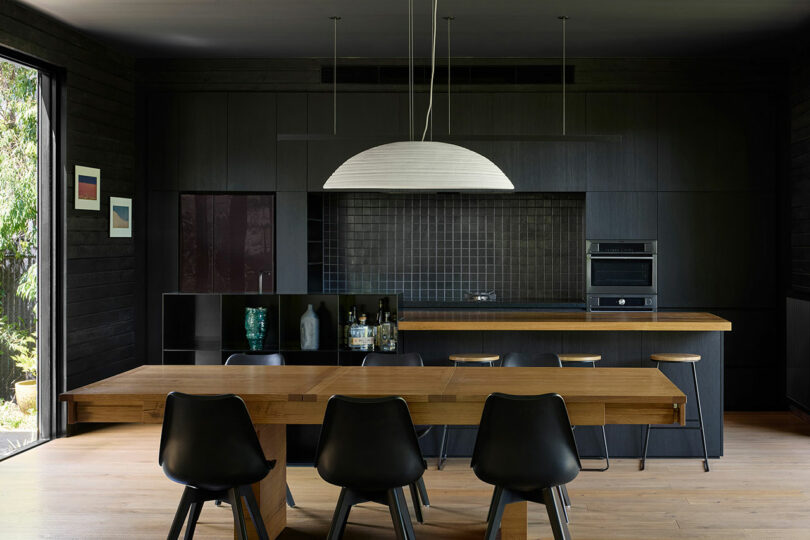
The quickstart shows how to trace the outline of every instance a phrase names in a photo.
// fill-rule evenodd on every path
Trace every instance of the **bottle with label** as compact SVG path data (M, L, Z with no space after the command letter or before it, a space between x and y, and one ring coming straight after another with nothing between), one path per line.
M350 349L356 351L374 351L374 338L372 332L372 328L366 324L366 314L361 314L357 322L352 325L350 329Z
M346 321L343 327L343 339L342 344L344 348L349 348L350 340L350 329L355 320L353 311L348 311Z
M396 351L396 341L393 334L393 325L390 321L390 312L385 312L384 321L380 326L379 336L380 350L387 352Z

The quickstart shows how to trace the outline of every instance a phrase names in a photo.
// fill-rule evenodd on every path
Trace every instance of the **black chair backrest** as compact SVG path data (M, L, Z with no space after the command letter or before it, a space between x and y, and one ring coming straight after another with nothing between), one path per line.
M370 353L363 359L362 366L424 366L420 353L403 353L399 354L383 353Z
M502 362L502 367L560 367L559 359L554 353L533 353L511 352L504 355Z
M581 468L576 444L563 398L557 394L548 394L536 396L519 396L496 393L489 396L485 404L473 453L472 466L476 475L485 482L516 491L530 491L565 484L574 479Z
M285 364L285 360L283 355L279 353L267 354L257 354L237 353L230 355L226 361L225 365L258 365L279 366Z
M401 397L359 398L332 396L327 404L316 455L316 467L322 478L332 484L361 491L380 491L408 485L420 478L426 468L406 402Z
M245 404L241 398L232 394L209 396L189 395L173 391L167 396L159 452L159 463L168 477L177 482L206 489L221 489L255 483L265 477L270 469Z

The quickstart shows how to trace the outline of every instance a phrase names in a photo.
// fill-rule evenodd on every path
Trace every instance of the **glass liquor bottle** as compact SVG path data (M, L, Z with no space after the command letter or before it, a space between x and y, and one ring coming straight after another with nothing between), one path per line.
M374 338L372 334L372 329L366 323L366 314L361 314L357 322L352 325L350 329L350 349L356 351L374 351Z
M379 336L380 346L380 350L387 352L396 351L396 341L393 335L393 326L389 319L390 317L390 313L386 311L384 321L380 326Z
M355 322L354 311L349 311L347 315L346 323L344 324L343 331L343 339L342 343L343 347L348 349L350 344L350 331L351 327Z
M379 306L376 318L376 323L374 327L375 348L378 350L382 350L382 343L381 328L384 323L383 299L381 298L379 301Z

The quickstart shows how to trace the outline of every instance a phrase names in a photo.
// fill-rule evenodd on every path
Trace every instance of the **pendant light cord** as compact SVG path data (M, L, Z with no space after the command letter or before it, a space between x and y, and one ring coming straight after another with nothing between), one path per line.
M335 16L330 17L333 21L333 74L332 72L333 80L333 135L337 135L337 24L341 17Z
M432 109L435 67L436 47L436 26L437 16L438 0L433 0L433 26L432 39L431 62L431 70L429 92L429 102L426 116L425 125L421 140L424 141L430 124L430 120Z
M451 48L450 30L451 22L455 17L448 16L443 18L447 21L447 134L451 133Z
M409 138L412 142L414 139L414 67L413 54L413 0L409 0L408 5L408 83L409 87L408 91L409 105Z
M568 17L563 15L563 16L558 17L562 22L562 96L562 135L566 136L566 22Z

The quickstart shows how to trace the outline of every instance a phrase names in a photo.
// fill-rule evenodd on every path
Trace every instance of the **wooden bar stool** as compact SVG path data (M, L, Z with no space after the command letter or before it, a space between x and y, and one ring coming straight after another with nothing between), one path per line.
M577 353L556 354L560 367L569 366L573 364L577 364L590 363L592 367L596 368L596 363L602 360L601 354ZM609 455L605 427L600 425L602 435L604 452L605 466L601 468L583 468L582 471L593 471L600 472L607 471L610 466Z
M703 422L696 367L696 363L701 360L701 356L696 354L680 353L657 353L651 355L650 359L656 363L656 368L660 369L660 363L667 363L680 364L687 363L691 364L698 415L698 426L671 427L647 425L646 435L643 450L643 455L640 468L641 470L645 469L650 432L653 429L699 429L700 431L704 457L704 468L706 472L710 472Z
M500 355L496 354L476 353L464 353L460 354L453 354L449 356L449 360L457 367L461 365L477 365L481 366L494 367L496 362L500 361ZM442 435L437 465L437 470L442 470L447 458L446 452L449 435L448 425L444 425Z

